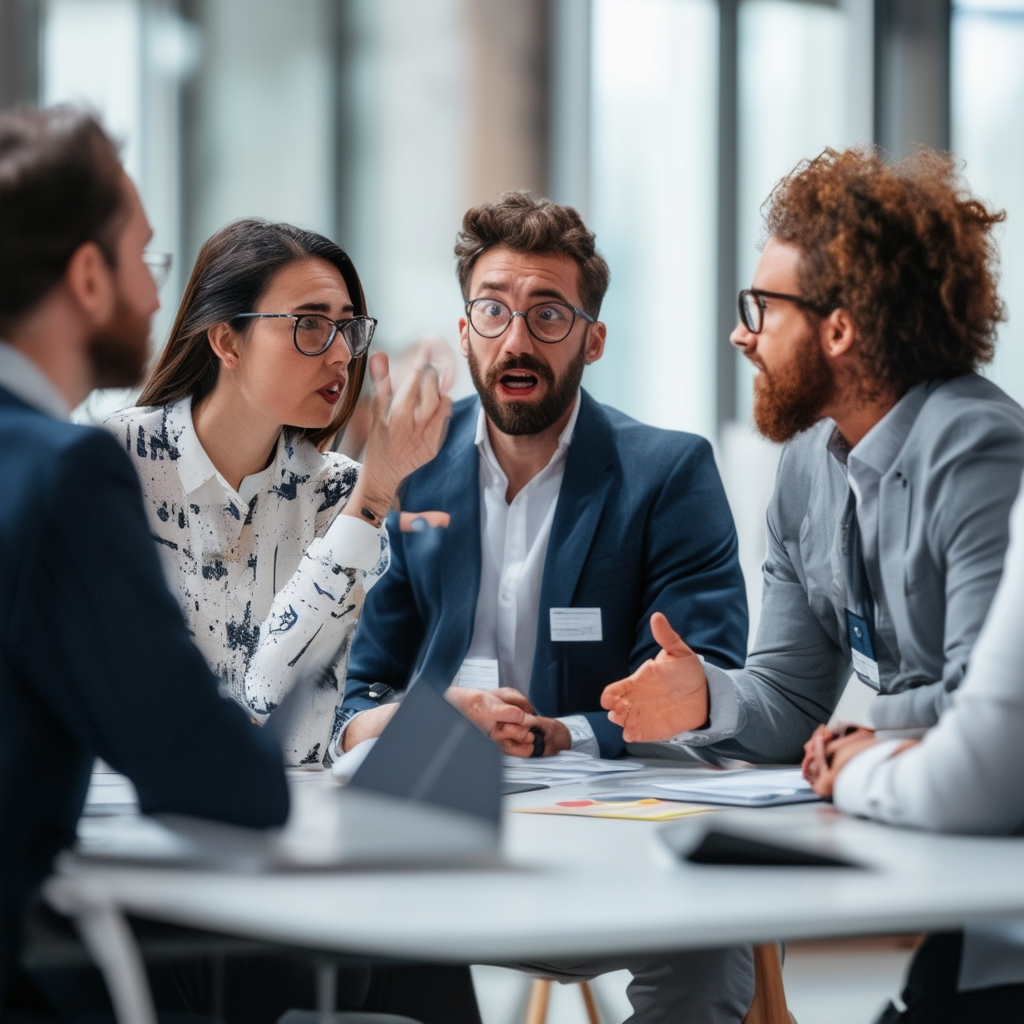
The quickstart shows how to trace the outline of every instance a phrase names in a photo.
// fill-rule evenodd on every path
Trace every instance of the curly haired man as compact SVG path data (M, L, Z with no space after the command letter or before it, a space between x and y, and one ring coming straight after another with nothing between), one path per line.
M1004 219L969 194L951 157L925 150L895 165L869 150L825 151L780 181L765 206L766 241L752 287L740 293L740 321L730 339L755 366L754 419L764 436L785 444L767 517L768 549L763 569L763 609L757 638L742 670L724 670L700 661L659 615L651 620L660 655L605 690L601 701L627 741L665 741L759 762L798 762L812 730L829 719L852 671L877 692L869 709L877 729L912 735L933 725L951 702L996 589L1008 540L1008 517L1024 469L1024 410L975 371L993 357L996 328L1005 315L997 291L994 225ZM905 1014L891 1009L886 1021L1024 1020L1024 956L1016 955L1017 974L990 976L969 931L929 936L912 967Z

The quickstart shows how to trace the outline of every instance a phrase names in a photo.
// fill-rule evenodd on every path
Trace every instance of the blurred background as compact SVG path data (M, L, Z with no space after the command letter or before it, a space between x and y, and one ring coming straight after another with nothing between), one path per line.
M156 231L153 247L176 257L153 335L162 343L198 247L219 225L245 214L288 220L335 237L350 251L363 279L383 347L397 354L423 333L439 334L455 346L461 305L451 248L465 208L507 188L527 188L578 208L595 231L613 274L602 316L609 328L607 353L584 377L592 394L647 422L702 433L714 442L738 526L753 623L759 610L764 508L773 483L775 451L750 430L750 375L727 341L736 318L736 291L749 283L758 257L760 207L777 178L824 147L876 141L896 157L923 143L957 152L974 192L1010 214L997 232L1002 252L1002 292L1010 313L990 375L1018 400L1024 400L1024 0L192 0L0 0L0 104L91 103L119 139ZM791 1007L802 1022L865 1020L895 985L908 952L897 945L886 951L792 954L786 965ZM507 1004L494 970L480 998ZM624 1016L621 985L608 994ZM489 1022L504 1020L504 1010L486 1009Z
M1000 232L1004 294L1010 313L990 375L1019 400L1024 399L1024 0L286 0L0 0L0 104L82 101L92 104L121 141L157 233L152 246L176 257L154 333L161 344L198 247L219 225L245 214L288 220L334 236L349 250L362 276L383 347L397 353L422 333L440 334L454 345L461 301L454 274L452 244L465 208L509 188L527 188L578 208L592 227L613 272L603 315L610 332L606 354L584 380L596 397L652 424L700 432L715 442L740 529L754 618L759 607L764 504L774 476L774 453L749 430L751 388L746 363L729 346L737 289L748 284L758 257L760 206L780 175L824 147L876 141L898 157L918 143L952 149L965 161L967 178L979 195L1010 212Z

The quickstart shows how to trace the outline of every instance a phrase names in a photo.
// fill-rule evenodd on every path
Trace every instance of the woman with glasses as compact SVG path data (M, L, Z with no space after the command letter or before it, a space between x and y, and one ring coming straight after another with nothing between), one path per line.
M312 698L290 717L284 753L288 764L318 766L331 753L336 705L340 704L348 646L366 593L388 566L388 544L384 521L402 479L436 454L452 403L441 392L436 375L421 367L392 399L386 355L367 356L376 321L368 316L358 273L343 249L322 236L284 224L242 219L220 230L201 249L164 351L135 406L108 419L107 427L123 440L141 479L152 529L170 582L196 641L228 692L262 724L299 678L317 677ZM345 426L357 400L367 366L377 389L363 467L325 448Z

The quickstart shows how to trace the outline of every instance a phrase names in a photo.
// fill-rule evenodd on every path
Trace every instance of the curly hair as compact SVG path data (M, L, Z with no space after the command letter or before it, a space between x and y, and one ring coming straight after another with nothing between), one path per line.
M877 383L900 394L923 380L951 378L975 370L992 359L998 323L1007 315L998 294L998 252L992 236L993 225L1005 219L1005 212L991 210L969 193L953 157L921 147L913 156L891 165L873 148L826 150L812 160L802 162L775 186L763 209L767 234L801 249L800 286L809 304L825 309L846 308L855 323L863 368Z
M579 286L582 308L592 316L597 317L610 280L609 266L595 247L595 237L574 208L557 204L547 199L535 199L527 191L507 191L499 195L497 202L480 205L467 210L455 247L458 277L464 299L468 301L471 274L476 262L483 253L497 246L504 246L521 253L565 255L574 260L579 268Z

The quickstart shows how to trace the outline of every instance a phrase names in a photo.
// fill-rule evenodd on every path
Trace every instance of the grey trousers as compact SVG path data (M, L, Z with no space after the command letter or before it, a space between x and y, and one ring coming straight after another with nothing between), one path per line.
M604 973L627 969L634 976L626 991L634 1011L625 1024L740 1024L749 1009L754 993L753 953L750 945L724 949L692 950L669 953L627 955L575 960L566 959L510 965L517 969L567 982L585 981Z

